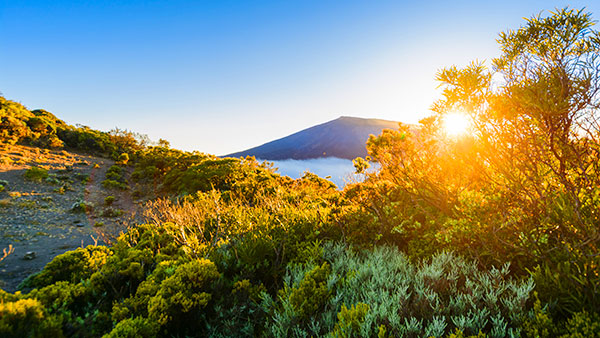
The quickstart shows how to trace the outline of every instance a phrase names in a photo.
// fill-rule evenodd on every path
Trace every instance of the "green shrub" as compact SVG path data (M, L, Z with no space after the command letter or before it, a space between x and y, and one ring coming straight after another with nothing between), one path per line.
M82 280L88 279L93 273L101 268L112 254L112 250L104 246L95 246L91 245L84 248L79 248L57 256L50 262L46 265L42 271L30 276L23 282L23 286L28 287L43 287L61 281L65 281L73 283L77 283Z
M47 183L51 184L56 185L61 183L57 177L57 175L55 174L48 174L44 181Z
M4 180L0 180L0 186L5 187L7 187L9 183L8 181Z
M84 213L91 212L94 208L94 207L93 203L85 201L77 201L71 206L70 211L73 213ZM64 194L64 189L63 192Z
M40 183L44 180L48 178L48 173L47 169L42 168L38 167L32 167L28 169L27 169L24 174L24 178L27 180Z
M288 290L282 295L289 294L289 302L297 316L301 318L307 318L318 312L327 303L329 296L329 291L327 287L326 282L331 270L329 264L323 263L324 265L315 267L314 269L308 272L299 284L298 287Z
M170 327L176 327L180 324L185 324L187 319L192 318L196 315L197 311L205 307L211 299L211 294L206 292L213 281L220 277L215 265L211 261L204 259L190 261L178 267L173 274L162 281L156 295L149 300L148 305L148 312L149 318L167 329Z
M110 206L115 201L115 197L113 196L109 196L105 197L104 201L105 205Z
M61 330L62 320L58 317L49 316L46 312L42 304L36 299L20 299L20 300L5 302L0 302L0 334L4 337L63 337Z
M85 183L89 182L90 178L90 176L89 174L77 173L75 174L75 178L84 183Z
M357 336L360 332L360 328L364 320L366 315L370 308L367 304L362 303L358 303L355 307L353 304L349 310L343 303L341 309L337 316L338 320L338 323L336 323L334 330L330 335L337 338L347 338Z
M133 318L128 318L121 321L117 323L117 324L111 332L103 336L105 338L135 338L142 337L149 338L157 336L158 331L159 327L155 322L147 318L139 317Z
M263 294L262 309L271 315L265 329L273 336L302 335L320 336L335 330L336 316L342 304L350 306L362 303L368 304L371 310L365 313L358 330L351 330L359 336L368 337L378 333L383 324L389 336L442 336L458 329L468 335L477 335L480 331L498 337L520 334L521 323L528 313L527 301L534 286L532 279L521 282L508 278L508 266L486 271L479 270L476 265L450 253L441 253L418 264L411 263L408 258L393 248L378 247L373 250L356 253L339 245L327 245L323 251L323 258L331 265L331 272L324 283L330 295L325 303L318 306L320 310L311 313L308 321L298 315L298 300L292 302L290 297L280 297L275 301L267 294ZM297 289L303 280L315 269L314 265L308 264L304 266L290 266L284 281L284 291ZM311 304L314 300L306 294L300 304ZM319 298L324 298L321 290Z
M109 179L107 179L101 182L104 188L109 189L117 189L124 190L128 189L128 185L125 183Z
M536 284L536 289L542 302L548 304L552 304L549 310L553 318L565 319L570 317L574 314L583 310L590 312L597 311L600 300L600 294L597 290L597 287L600 283L600 258L596 256L589 256L579 255L571 260L560 262L548 262L538 266L530 273Z
M107 207L109 208L105 208L102 212L102 216L105 217L118 217L122 215L123 213L123 211L119 209L111 208L113 207Z
M595 313L590 313L583 311L574 314L567 322L565 331L567 332L560 338L584 338L582 337L596 338L600 337L600 316Z

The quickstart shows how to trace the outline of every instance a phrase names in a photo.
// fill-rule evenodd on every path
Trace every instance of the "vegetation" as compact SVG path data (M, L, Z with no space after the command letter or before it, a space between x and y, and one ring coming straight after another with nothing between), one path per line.
M355 160L356 169L368 178L339 191L332 183L309 173L295 180L277 175L267 163L258 163L254 158L236 159L174 150L164 141L153 147L141 136L126 131L98 132L85 127L72 128L45 111L29 111L13 101L0 100L3 142L48 145L53 142L112 156L118 162L106 172L105 187L129 187L126 178L135 184L135 191L149 200L144 208L144 221L120 235L111 247L91 246L60 254L40 272L29 277L22 285L24 293L0 293L0 335L9 336L153 337L224 336L441 337L597 337L600 325L599 257L600 201L598 102L600 98L600 36L588 12L566 9L529 19L522 28L500 34L501 55L488 67L479 63L442 70L437 77L444 86L444 98L434 105L434 115L421 121L418 129L403 125L368 139L369 158ZM445 119L457 111L470 120L469 132L453 135L445 128ZM71 211L88 212L93 206L78 201ZM30 168L32 177L41 177L41 168ZM376 162L380 169L372 173L365 169ZM106 207L107 216L120 211ZM108 207L115 197L104 200Z
M47 180L49 177L48 171L46 169L38 167L32 167L28 169L27 169L24 174L24 178L30 181L41 183L43 180Z

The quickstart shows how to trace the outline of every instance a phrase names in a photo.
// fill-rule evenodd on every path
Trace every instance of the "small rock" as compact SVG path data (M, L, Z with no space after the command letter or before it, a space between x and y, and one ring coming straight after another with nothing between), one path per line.
M73 224L79 224L83 221L79 220L75 220L74 219Z
M33 251L30 251L26 252L26 253L23 258L25 260L31 260L35 258L36 258L36 253Z

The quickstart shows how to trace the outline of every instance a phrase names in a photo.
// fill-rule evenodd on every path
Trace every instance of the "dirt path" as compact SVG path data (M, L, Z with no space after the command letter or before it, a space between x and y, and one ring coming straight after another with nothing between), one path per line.
M39 271L57 255L76 248L96 243L102 244L109 238L116 235L125 228L125 224L137 213L138 205L132 201L129 191L107 190L101 184L109 167L115 163L111 160L63 151L54 151L30 147L5 145L0 151L0 185L5 184L4 191L0 192L0 251L10 245L14 247L14 252L0 263L0 288L13 293L21 281L32 273ZM24 177L25 171L33 166L47 169L50 177L39 182L28 181ZM115 200L110 206L105 203L106 196L114 196ZM75 205L86 206L85 208L74 208Z

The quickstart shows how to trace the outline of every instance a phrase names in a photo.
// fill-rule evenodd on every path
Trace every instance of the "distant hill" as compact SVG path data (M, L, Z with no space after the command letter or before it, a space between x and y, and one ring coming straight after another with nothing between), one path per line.
M227 155L227 157L237 157L254 156L262 160L309 159L327 157L333 157L349 159L353 159L359 156L363 157L367 155L366 144L370 134L379 135L383 129L398 129L398 122L376 119L368 119L343 116L337 119L318 125L303 130L283 138L266 143L260 146Z

